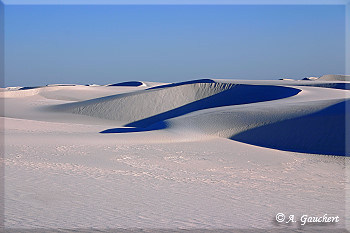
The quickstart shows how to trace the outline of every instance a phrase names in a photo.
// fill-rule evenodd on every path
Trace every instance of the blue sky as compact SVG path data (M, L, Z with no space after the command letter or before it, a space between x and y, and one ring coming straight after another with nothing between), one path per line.
M32 86L56 83L103 84L134 80L173 82L203 78L254 79L302 78L306 76L320 76L324 74L341 74L345 72L345 6L337 5L287 5L281 6L271 5L108 5L5 5L5 86Z

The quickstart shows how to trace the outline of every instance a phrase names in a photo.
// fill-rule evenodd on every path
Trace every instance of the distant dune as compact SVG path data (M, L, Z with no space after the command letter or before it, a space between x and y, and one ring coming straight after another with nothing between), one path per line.
M321 77L317 80L324 81L350 81L350 75L325 75Z

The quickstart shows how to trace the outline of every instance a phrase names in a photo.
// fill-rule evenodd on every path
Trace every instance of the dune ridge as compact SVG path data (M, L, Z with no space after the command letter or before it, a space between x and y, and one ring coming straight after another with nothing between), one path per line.
M209 96L230 88L235 84L205 83L196 83L194 84L174 87L165 89L143 90L132 93L120 94L94 99L81 102L60 105L52 107L52 110L68 112L113 120L129 122L140 120L147 117L161 113Z
M288 87L284 87L257 85L247 85L219 82L198 80L189 83L173 84L157 87L131 93L110 96L84 101L54 106L51 110L68 112L76 114L88 115L89 116L125 122L127 126L146 127L156 122L186 114L197 110L216 107L266 101L288 97L299 93L299 90Z
M345 108L347 101L341 97L327 100L312 100L312 93L309 100L301 98L297 101L286 102L282 99L288 99L301 93L303 88L298 84L293 87L288 86L239 84L222 82L207 79L162 85L133 93L112 96L86 101L58 106L57 108L64 111L125 122L125 126L132 128L117 128L105 130L101 133L121 133L142 132L165 129L170 129L182 132L194 132L222 137L254 145L277 149L307 153L312 153L338 155L346 155L345 146L345 120L350 111ZM339 89L338 94L347 89L335 83L325 83L324 85L318 84L305 90L306 94L310 88L328 87L332 89Z
M224 80L202 79L169 84L138 82L125 82L120 86L104 86L88 87L79 85L16 89L2 92L10 98L30 96L60 101L64 104L52 104L36 108L41 112L50 112L51 116L57 113L74 114L76 118L91 117L91 121L106 120L116 123L119 128L110 128L100 131L100 133L134 133L161 130L198 135L220 137L254 145L275 149L308 153L339 155L347 155L345 149L345 122L350 110L344 106L350 105L348 95L349 83L345 81L283 81L263 81L255 82Z
M324 75L319 78L316 80L327 81L350 81L350 75Z

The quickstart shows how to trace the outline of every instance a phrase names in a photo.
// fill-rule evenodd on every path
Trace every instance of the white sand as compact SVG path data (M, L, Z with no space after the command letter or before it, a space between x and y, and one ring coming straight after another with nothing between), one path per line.
M320 76L319 80L330 81L350 81L350 75L325 75L321 77Z
M321 226L325 232L346 227L345 223L350 220L345 214L346 186L350 183L345 174L348 158L344 157L345 125L346 104L349 98L349 90L343 87L344 81L325 81L317 80L294 81L284 80L277 81L211 80L194 81L160 87L161 83L144 82L110 86L57 85L28 89L19 87L3 89L1 93L5 104L5 112L2 117L5 121L5 225L9 228L84 228L141 228L145 229L176 228L193 229L197 228L220 229L225 228L244 229L261 228L285 231L289 229L296 230L300 227L297 223L291 225L277 224L274 220L276 213L294 214L298 219L302 215L318 216L326 214L340 217L340 223ZM310 231L314 226L306 226L300 230Z

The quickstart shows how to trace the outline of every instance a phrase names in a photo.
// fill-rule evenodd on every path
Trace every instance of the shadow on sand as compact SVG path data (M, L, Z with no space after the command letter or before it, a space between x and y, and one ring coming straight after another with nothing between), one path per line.
M107 85L110 86L124 86L135 87L143 85L143 83L139 81L127 81L129 82L124 82L113 84Z
M350 101L344 101L312 114L283 121L251 129L233 136L230 139L248 144L280 150L304 153L346 156L350 156L349 151L346 150L346 120L350 122L350 111L345 106L350 104Z
M105 130L100 132L101 133L105 134L116 133L126 133L141 132L152 131L164 129L167 127L166 123L163 121L159 122L158 122L150 126L144 128L138 127L130 127L114 128Z
M34 87L22 87L17 90L28 90L40 88L43 86L36 86Z
M186 81L184 82L174 83L162 85L148 88L148 90L157 89L172 87L174 87L178 86L191 84L204 83L217 83L213 80L209 79L200 79L196 80Z

